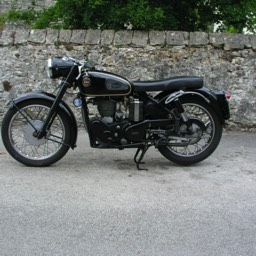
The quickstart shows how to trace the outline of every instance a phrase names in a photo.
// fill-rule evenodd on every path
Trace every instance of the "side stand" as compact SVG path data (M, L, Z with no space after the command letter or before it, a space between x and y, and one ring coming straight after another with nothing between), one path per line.
M140 168L140 164L144 164L146 163L142 162L143 159L145 154L149 148L150 147L146 144L144 147L140 147L138 148L134 157L134 161L136 164L138 170L143 170L148 171L148 169ZM139 154L140 154L139 158L138 156ZM136 158L138 157L138 159Z

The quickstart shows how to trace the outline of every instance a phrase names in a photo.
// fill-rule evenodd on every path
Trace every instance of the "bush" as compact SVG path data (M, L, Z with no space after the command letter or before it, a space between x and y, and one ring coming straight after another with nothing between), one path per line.
M110 0L57 0L54 6L38 11L35 10L36 0L31 0L31 7L27 10L19 10L13 7L2 20L16 21L21 20L26 24L34 28L76 29L111 29L118 30L126 28L140 30L164 30L197 31L208 31L211 26L215 23L219 23L224 24L218 28L223 32L226 31L242 32L243 28L247 27L252 31L256 30L256 0L213 0L209 1L201 0L179 0L181 1L173 0Z

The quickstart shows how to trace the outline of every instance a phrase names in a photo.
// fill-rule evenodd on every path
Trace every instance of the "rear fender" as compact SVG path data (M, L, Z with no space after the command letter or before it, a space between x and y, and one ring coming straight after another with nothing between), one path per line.
M19 104L32 99L43 99L51 103L53 103L56 97L57 96L44 92L29 92L31 93L27 93L23 94L9 102L8 106L11 108L17 108ZM69 120L69 128L71 131L71 136L70 145L73 150L75 146L76 148L77 135L78 131L77 124L75 117L72 111L68 105L63 101L61 101L59 105L60 111L64 112L67 117Z
M229 109L228 104L226 100L224 92L220 91L218 91L214 92L205 87L196 90L169 92L170 93L164 92L163 92L159 94L154 98L158 98L160 100L159 104L168 104L173 100L178 98L183 99L189 99L193 98L199 100L204 101L211 106L211 107L216 113L219 118L220 121L223 125L225 122L225 120L229 119Z
M221 123L224 124L225 122L226 119L227 121L230 117L230 114L229 105L224 91L212 91L207 88L204 87L195 91L206 97L210 101L209 103L220 119Z

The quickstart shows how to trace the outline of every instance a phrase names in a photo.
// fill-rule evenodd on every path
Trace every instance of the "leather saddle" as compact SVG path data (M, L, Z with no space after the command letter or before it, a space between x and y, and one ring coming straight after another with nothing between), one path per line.
M181 90L192 89L198 89L203 87L203 80L201 77L195 76L178 76L176 77L172 77L167 79L154 81L135 81L132 83L134 92L155 91Z

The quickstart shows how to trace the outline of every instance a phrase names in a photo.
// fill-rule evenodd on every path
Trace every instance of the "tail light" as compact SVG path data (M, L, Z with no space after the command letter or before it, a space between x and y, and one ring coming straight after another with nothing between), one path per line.
M226 99L229 100L231 99L231 94L229 92L225 92Z

